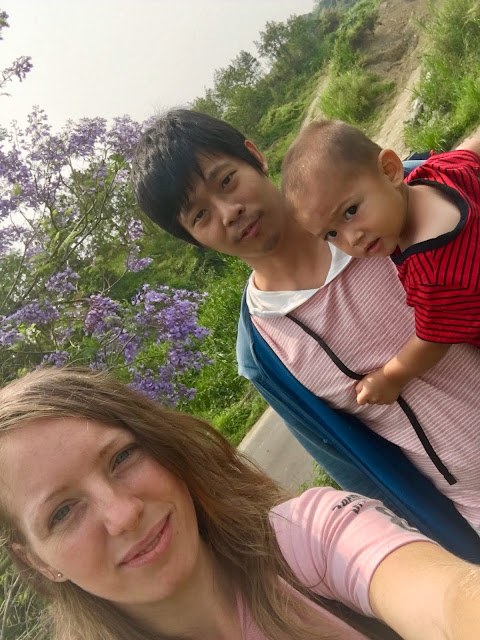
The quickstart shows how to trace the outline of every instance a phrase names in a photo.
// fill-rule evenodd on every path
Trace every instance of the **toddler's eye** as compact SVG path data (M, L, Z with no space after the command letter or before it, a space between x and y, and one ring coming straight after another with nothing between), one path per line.
M329 231L325 236L325 238L328 242L328 240L332 240L336 238L337 236L337 232L335 231Z
M357 205L353 205L346 210L345 215L346 220L350 220L356 213L358 208Z

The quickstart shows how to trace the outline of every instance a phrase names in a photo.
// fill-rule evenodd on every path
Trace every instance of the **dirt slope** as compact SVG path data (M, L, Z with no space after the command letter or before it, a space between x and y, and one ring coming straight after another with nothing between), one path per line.
M382 0L379 4L379 21L373 33L362 42L361 53L365 57L367 70L373 72L381 79L395 82L396 90L379 108L379 122L383 123L379 131L374 137L380 145L394 148L402 157L408 153L402 138L403 122L408 117L413 94L413 87L419 76L421 41L417 21L427 14L429 0ZM320 78L317 96L313 101L306 120L321 115L316 107L318 98L325 83L325 78Z

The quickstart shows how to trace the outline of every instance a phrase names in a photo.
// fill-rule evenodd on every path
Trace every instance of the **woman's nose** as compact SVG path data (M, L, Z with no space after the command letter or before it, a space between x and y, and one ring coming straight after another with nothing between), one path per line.
M104 525L110 535L119 535L124 532L134 530L137 526L141 515L143 511L143 501L138 497L125 492L112 490L107 498L99 508L103 514Z

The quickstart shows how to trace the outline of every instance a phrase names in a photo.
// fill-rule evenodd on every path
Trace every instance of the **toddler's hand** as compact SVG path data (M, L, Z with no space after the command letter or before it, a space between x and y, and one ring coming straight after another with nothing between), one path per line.
M363 379L359 381L355 388L357 395L357 402L359 405L370 404L390 404L396 401L401 392L401 385L392 381L385 377L382 369L379 369L366 375Z

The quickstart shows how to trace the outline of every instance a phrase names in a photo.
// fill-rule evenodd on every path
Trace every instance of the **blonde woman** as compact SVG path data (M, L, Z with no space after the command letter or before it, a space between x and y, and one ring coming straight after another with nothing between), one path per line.
M327 488L309 490L299 497L288 499L269 478L251 466L210 425L193 417L167 411L103 374L83 370L55 369L34 372L0 390L1 534L22 578L45 599L53 635L58 640L325 640L399 637L373 618L383 621L406 640L472 640L477 637L480 623L480 574L478 569L450 555L391 514L379 502Z

